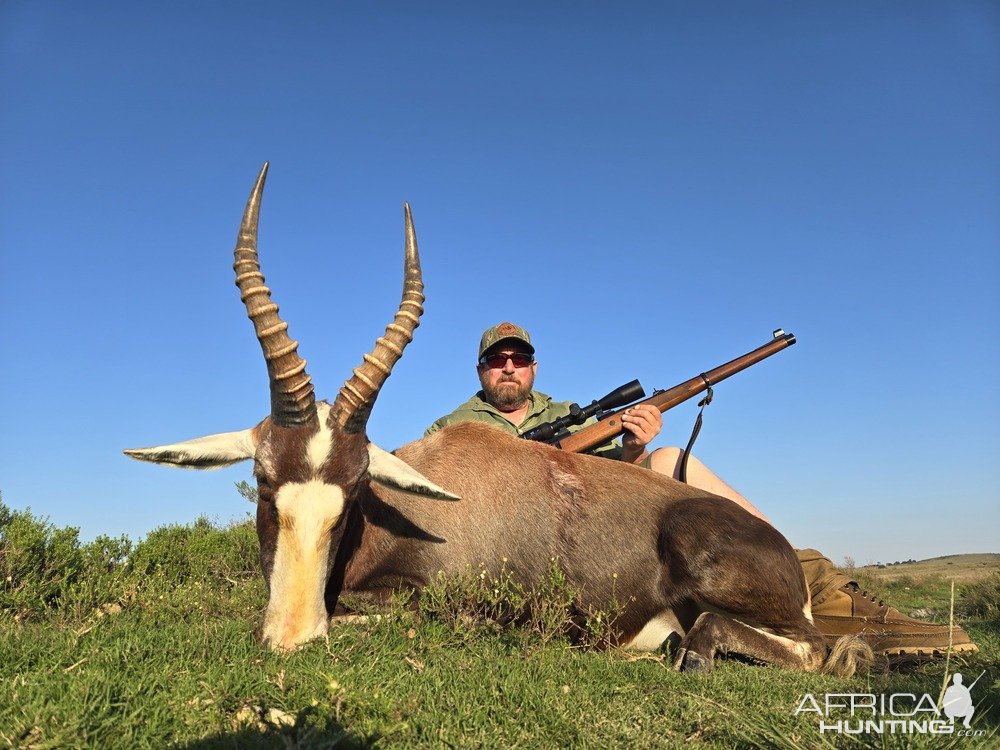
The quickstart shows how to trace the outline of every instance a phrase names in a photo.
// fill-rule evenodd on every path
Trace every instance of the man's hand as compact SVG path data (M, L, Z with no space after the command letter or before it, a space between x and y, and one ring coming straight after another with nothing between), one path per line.
M662 416L658 409L648 404L640 404L626 410L622 417L622 424L626 431L622 442L623 446L622 461L633 463L639 460L644 456L646 447L659 433L662 427Z

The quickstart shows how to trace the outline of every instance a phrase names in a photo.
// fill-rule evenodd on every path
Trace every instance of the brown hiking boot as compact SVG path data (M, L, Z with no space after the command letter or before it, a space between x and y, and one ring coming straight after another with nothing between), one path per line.
M860 588L857 583L849 580L822 603L812 607L814 623L830 644L843 635L860 635L874 650L888 655L909 654L929 656L945 654L949 647L949 628L947 624L931 623L908 617ZM969 652L978 650L965 631L957 625L951 630L951 649L955 652Z
M846 575L836 570L830 561L814 550L799 550L798 554L808 583L813 601L812 612L814 623L830 645L841 636L861 636L875 651L891 656L904 654L925 656L944 655L949 647L949 625L926 622L908 617L860 587ZM970 652L979 650L962 628L955 626L950 629L950 644L952 652Z

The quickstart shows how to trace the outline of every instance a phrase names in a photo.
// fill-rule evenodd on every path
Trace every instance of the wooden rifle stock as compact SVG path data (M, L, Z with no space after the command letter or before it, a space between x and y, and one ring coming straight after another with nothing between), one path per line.
M648 404L658 409L661 413L695 396L725 379L795 343L795 336L778 329L772 341L750 352L669 389L655 392L652 396L622 409L553 443L559 448L572 452L581 452L602 445L624 433L621 416L627 410L639 404Z

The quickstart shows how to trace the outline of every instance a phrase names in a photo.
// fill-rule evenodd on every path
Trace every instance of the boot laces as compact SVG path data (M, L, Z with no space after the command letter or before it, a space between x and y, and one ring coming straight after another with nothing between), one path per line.
M878 606L885 606L883 601L873 594L870 595L867 590L862 590L860 586L857 582L852 581L847 584L853 591L858 592L860 591L862 597L868 598L871 601L878 604Z

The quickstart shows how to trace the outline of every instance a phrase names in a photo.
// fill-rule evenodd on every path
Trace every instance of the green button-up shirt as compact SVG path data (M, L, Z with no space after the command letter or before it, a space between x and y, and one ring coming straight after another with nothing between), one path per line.
M490 424L511 434L519 436L545 423L568 415L571 402L556 402L549 396L538 391L530 391L531 406L521 425L514 425L496 408L484 400L482 391L480 391L449 414L438 419L424 432L426 436L448 425L465 421L475 421ZM622 447L617 441L612 441L588 452L616 460L621 458ZM572 432L597 421L591 417L584 425L571 426L567 429Z

